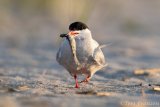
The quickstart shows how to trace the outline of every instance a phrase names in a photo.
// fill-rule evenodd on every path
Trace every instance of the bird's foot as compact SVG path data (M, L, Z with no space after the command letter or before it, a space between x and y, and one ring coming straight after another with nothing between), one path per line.
M81 83L88 83L88 81L86 79L80 82Z
M79 88L79 84L77 83L76 82L75 88Z
M88 83L90 79L91 78L86 78L86 79L80 82L81 83Z
M86 79L85 79L79 83L88 83L91 78L90 76L87 76Z

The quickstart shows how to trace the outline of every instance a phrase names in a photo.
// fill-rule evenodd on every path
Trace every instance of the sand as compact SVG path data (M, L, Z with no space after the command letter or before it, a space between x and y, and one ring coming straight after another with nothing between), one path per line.
M50 47L49 48L43 47L27 47L23 48L3 47L0 48L1 53L0 54L0 107L86 107L95 107L99 106L104 107L158 107L160 106L160 75L159 66L160 60L158 60L160 51L158 49L159 46L157 38L152 40L148 37L139 45L134 43L141 41L137 38L133 37L131 42L129 38L124 37L122 41L117 42L112 40L113 44L105 49L104 50L105 55L109 64L109 66L102 70L96 73L88 84L81 83L79 89L74 88L74 80L65 69L58 64L55 59L56 53L58 48ZM83 76L79 76L79 81L83 79Z

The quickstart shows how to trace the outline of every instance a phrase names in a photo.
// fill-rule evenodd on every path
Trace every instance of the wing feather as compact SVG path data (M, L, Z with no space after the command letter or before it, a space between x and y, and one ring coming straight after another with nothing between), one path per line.
M95 60L98 65L104 65L105 63L105 58L101 49L99 45L94 51L93 56L94 61Z

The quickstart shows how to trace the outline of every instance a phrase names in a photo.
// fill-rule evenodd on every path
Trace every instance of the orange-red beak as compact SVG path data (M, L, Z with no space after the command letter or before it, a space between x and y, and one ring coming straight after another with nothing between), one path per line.
M78 34L79 34L79 33L75 31L71 31L67 34L70 36L74 36Z

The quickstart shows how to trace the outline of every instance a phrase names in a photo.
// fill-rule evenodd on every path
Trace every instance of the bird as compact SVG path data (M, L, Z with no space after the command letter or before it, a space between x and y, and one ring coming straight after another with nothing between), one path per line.
M69 72L72 77L74 77L75 83L75 88L79 88L79 84L78 79L77 80L78 75L85 75L85 79L79 83L88 83L92 77L95 73L108 65L108 64L102 50L103 47L106 47L106 45L99 45L99 43L95 40L93 38L88 26L84 23L79 21L76 22L74 22L69 25L69 32L66 34L61 34L60 37L65 37L65 38L62 42L59 49L58 50L56 57L57 62L61 65ZM71 42L74 40L74 41L72 44ZM74 47L75 49L72 48Z

